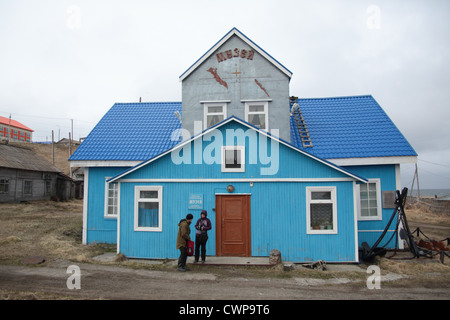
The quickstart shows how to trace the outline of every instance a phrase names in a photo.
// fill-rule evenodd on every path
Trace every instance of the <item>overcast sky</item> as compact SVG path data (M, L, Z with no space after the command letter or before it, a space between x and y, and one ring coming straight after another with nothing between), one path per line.
M73 118L75 139L85 137L112 105L116 102L153 101L181 101L181 84L178 77L231 29L236 27L294 73L290 87L291 94L305 98L372 94L419 154L418 168L421 188L450 188L450 36L450 0L396 1L332 0L328 1L266 0L247 1L239 0L214 1L208 0L124 1L0 0L0 115L13 118L34 129L33 141L51 140L51 130L55 130L55 138L67 137ZM415 165L402 166L403 185L410 187Z

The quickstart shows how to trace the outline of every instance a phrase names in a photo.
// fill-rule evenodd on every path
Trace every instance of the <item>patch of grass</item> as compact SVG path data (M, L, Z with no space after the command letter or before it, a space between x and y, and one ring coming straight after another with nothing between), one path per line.
M84 261L94 256L105 252L103 245L82 245L82 216L83 204L82 200L75 200L67 202L35 201L24 204L0 204L0 257L0 264L19 264L24 257L37 255L45 257L46 261L54 260L59 258L78 261Z
M0 300L75 300L75 298L73 297L55 294L46 293L42 292L34 292L16 291L6 290L0 289Z

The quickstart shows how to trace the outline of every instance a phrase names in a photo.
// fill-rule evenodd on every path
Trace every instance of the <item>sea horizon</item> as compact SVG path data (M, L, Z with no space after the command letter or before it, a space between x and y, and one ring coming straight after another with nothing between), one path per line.
M436 197L438 198L445 197L450 195L450 189L420 189L420 196L423 197ZM418 191L415 187L414 190L412 192L409 190L407 195L415 197L418 196Z

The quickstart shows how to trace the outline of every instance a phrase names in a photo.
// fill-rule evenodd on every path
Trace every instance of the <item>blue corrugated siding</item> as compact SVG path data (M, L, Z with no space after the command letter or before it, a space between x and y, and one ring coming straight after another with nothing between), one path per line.
M196 179L203 178L213 179L216 178L321 178L339 178L348 177L348 175L320 163L316 160L301 154L299 152L280 143L279 146L279 156L278 171L272 175L261 175L261 168L269 168L271 164L264 165L259 163L253 164L249 163L251 158L255 155L248 144L250 140L246 139L246 164L244 173L222 173L220 163L208 165L204 164L195 164L194 146L197 142L191 143L191 160L189 165L174 165L171 159L171 154L157 160L148 165L126 175L125 179L147 179L170 178ZM231 122L220 127L220 131L242 129L244 133L248 128L235 122ZM267 138L267 150L266 155L270 158L272 151L272 142L270 138ZM206 146L212 142L207 141L203 141L200 158L204 151ZM226 136L224 133L222 144L226 145ZM257 135L256 144L258 147L260 137ZM259 149L255 149L258 155L257 160L259 160ZM251 128L249 132L255 132ZM234 145L240 145L238 142ZM264 140L265 137L261 135Z
M391 191L396 190L396 182L395 165L373 165L369 166L357 166L345 167L349 170L368 179L375 178L379 178L381 183L381 192L386 191ZM393 213L394 209L382 209L382 220L366 221L358 221L358 230L359 246L362 242L366 242L371 246L376 242L381 235ZM384 239L380 245L384 245L392 235L392 232L388 232ZM389 243L386 248L395 248L395 236ZM395 230L396 224L396 220L390 225L390 230Z
M200 210L188 210L189 193L203 194L204 208L208 211L213 227L209 234L207 249L207 255L215 255L216 230L215 209L216 194L227 193L226 187L230 184L227 179L245 178L249 179L266 178L347 178L348 176L286 146L279 144L279 170L274 176L262 176L260 172L261 164L249 164L249 147L246 148L246 173L222 173L220 164L206 165L182 164L177 166L173 163L169 154L123 177L126 181L121 181L120 206L120 251L127 256L137 258L177 258L179 253L175 248L179 221L189 213L194 213L194 220L191 226L191 237L195 239L194 224L200 216ZM319 259L340 262L356 261L355 252L355 233L353 187L353 181L329 182L261 182L255 181L252 188L249 182L231 182L235 189L234 194L251 194L251 256L268 256L273 248L280 250L284 260L299 261L311 261ZM306 186L337 186L338 234L328 235L306 235ZM156 185L163 187L163 213L162 232L152 232L134 231L135 186ZM132 181L136 179L224 179L224 182L200 182L190 183L180 182L148 183ZM229 123L220 130L246 128L236 123ZM208 145L204 141L203 150ZM194 161L193 154L190 160Z
M293 261L314 261L321 259L328 261L355 261L355 239L353 210L353 182L326 182L322 183L287 183L265 184L255 184L252 191L252 256L267 256L273 248L280 250L283 259ZM306 189L310 186L337 186L337 204L338 234L327 235L307 234L306 215Z
M252 256L269 256L271 249L278 249L282 254L282 259L293 261L312 261L320 259L339 262L348 261L355 261L355 239L353 209L353 183L349 182L325 183L254 183L252 188L249 183L232 183L235 188L234 194L247 193L251 194L251 240ZM189 213L195 215L191 229L191 238L195 239L195 223L200 217L200 210L188 210L188 193L198 193L204 195L204 208L208 212L213 228L209 233L209 240L207 244L207 255L215 255L216 229L215 212L211 209L215 208L215 193L227 193L226 188L229 183L121 183L120 251L129 257L140 258L176 258L180 254L175 248L179 221ZM337 186L338 234L334 235L306 235L306 229L306 186ZM134 231L134 187L142 185L158 185L163 187L163 232L146 232Z
M200 217L200 210L187 210L188 204L189 193L200 193L204 194L204 208L209 212L208 216L215 227L215 216L212 210L215 206L215 199L214 195L211 191L212 186L204 183L189 184L185 183L158 183L154 184L144 183L121 183L120 217L120 251L127 256L137 258L177 258L180 252L176 250L176 241L178 229L178 223L189 213L194 214L194 220L191 226L191 238L195 240L195 223ZM155 185L162 186L163 199L162 210L163 214L162 221L162 232L154 232L134 231L134 198L135 186L141 186ZM215 255L215 233L210 231L207 246L208 255ZM204 191L208 190L209 194ZM225 190L226 184L223 189Z
M100 243L117 243L117 219L107 218L104 217L105 196L105 179L112 177L124 171L127 168L115 168L117 167L105 168L101 167L99 168L89 168L88 184L89 182L88 191L88 199L87 232L87 243L99 242Z

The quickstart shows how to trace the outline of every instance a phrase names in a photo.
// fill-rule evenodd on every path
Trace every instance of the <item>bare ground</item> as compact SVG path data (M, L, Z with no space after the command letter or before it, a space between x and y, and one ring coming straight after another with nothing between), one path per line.
M192 265L189 273L178 273L172 263L152 265L131 261L108 263L95 262L92 258L108 251L114 251L116 247L100 244L87 246L81 245L82 201L74 201L63 203L41 201L28 204L0 204L0 299L137 299L204 300L215 299L240 300L357 299L449 299L450 289L450 257L442 265L437 258L429 259L398 260L382 258L373 263L380 267L382 276L381 289L369 290L366 283L368 276L365 264L357 265L358 269L334 268L324 271L313 270L301 267L289 272L283 271L281 267L225 267ZM449 215L436 215L425 213L419 208L409 208L406 213L411 224L427 224L427 235L441 239L449 236ZM71 265L78 265L81 271L81 290L70 290L67 286L68 275L67 268ZM25 256L45 256L45 263L35 266L24 265L21 261ZM395 258L408 258L410 253L398 253ZM431 227L438 224L441 229Z

